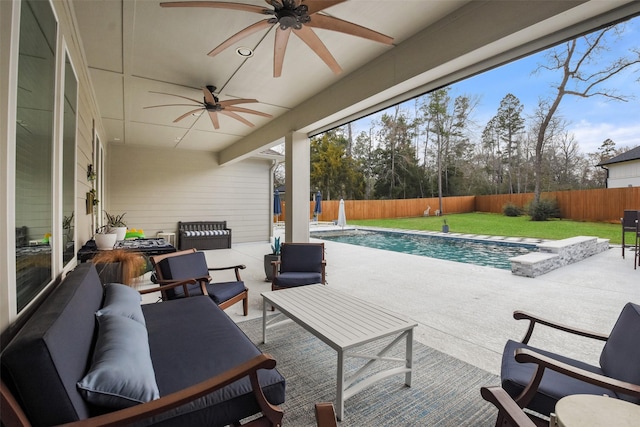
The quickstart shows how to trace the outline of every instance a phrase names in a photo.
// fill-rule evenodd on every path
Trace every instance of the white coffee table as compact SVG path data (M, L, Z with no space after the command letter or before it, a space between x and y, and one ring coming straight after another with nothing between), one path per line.
M405 385L411 386L413 346L413 329L417 326L416 322L403 316L321 284L317 284L261 293L264 299L263 314L263 342L267 343L267 330L284 323L275 319L267 321L267 314L273 307L337 351L336 417L342 421L344 414L344 401L374 383L393 375L405 374ZM364 354L355 351L357 347L390 336L395 337L392 341L374 354ZM345 377L345 361L346 357L355 357L369 360L351 376ZM367 372L379 361L396 362L397 366L366 376ZM406 346L404 358L384 356L394 347L404 340Z

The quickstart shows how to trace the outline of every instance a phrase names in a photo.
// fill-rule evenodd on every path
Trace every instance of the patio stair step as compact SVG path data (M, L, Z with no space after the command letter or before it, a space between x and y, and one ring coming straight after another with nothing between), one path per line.
M536 277L558 268L580 261L588 257L606 250L609 248L609 240L590 236L578 236L555 241L547 241L536 245L539 251L510 258L512 274L527 277Z

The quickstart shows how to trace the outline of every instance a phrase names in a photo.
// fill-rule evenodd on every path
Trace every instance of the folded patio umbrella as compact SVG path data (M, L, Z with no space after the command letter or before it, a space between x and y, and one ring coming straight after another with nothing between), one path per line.
M279 221L279 215L281 215L282 211L281 200L279 192L280 191L276 189L274 192L274 197L273 214L277 216L277 221Z
M346 218L344 200L340 198L339 207L339 211L338 216L337 225L342 227L343 228L347 225Z
M315 217L320 216L318 215L322 213L322 195L319 189L316 193L315 197L314 216Z

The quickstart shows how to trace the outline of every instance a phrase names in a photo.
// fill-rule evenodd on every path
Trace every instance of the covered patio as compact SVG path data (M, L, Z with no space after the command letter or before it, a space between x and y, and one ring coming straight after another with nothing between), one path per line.
M402 314L417 322L414 334L415 343L451 357L452 370L459 361L474 370L473 375L484 372L486 377L461 396L456 388L452 387L450 396L440 395L421 379L415 380L412 401L405 416L409 417L431 411L431 405L443 405L439 416L452 418L439 421L439 425L452 426L462 425L475 426L492 425L496 410L480 398L480 386L498 385L503 348L508 339L521 340L529 322L513 320L514 310L522 310L553 321L595 332L609 333L623 306L629 301L637 302L640 295L632 257L621 258L620 247L613 246L607 251L535 278L527 278L513 275L510 271L328 241L324 241L326 248L328 286ZM245 317L239 304L226 310L227 314L243 328L259 346L261 341L260 328L252 322L261 322L263 303L259 293L272 290L270 283L264 280L263 255L270 252L269 243L242 243L229 249L206 251L209 266L244 264L248 267L241 276L249 289L249 315ZM538 326L531 345L597 365L603 343ZM266 349L275 353L282 350L283 341L287 342L285 353L303 351L311 345L323 350L326 358L335 359L335 352L297 325L291 323L286 334L296 333L295 340L287 335L274 338ZM396 378L383 386L371 386L366 396L373 399L402 397L396 390L402 383ZM358 420L368 419L360 399L355 397L352 404L347 401L344 425L358 425ZM312 405L302 408L290 408L291 416L302 425L312 425ZM304 396L290 395L291 402L301 403L319 394L329 400L335 398L318 383L319 390L311 387ZM331 391L335 373L328 369L317 379L328 382ZM282 369L295 369L293 362L282 357ZM379 416L395 422L403 419L383 412ZM472 417L460 424L460 418L468 415L466 411L472 411ZM465 403L454 404L461 398ZM448 370L443 366L436 371ZM274 233L281 234L282 227Z

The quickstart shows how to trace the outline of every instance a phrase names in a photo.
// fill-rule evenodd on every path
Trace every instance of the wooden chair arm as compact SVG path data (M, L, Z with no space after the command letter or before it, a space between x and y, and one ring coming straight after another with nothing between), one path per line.
M195 284L200 283L200 287L203 294L208 296L208 292L206 288L208 281L206 278L190 278L192 279L178 280L159 280L158 282L159 286L151 288L140 290L139 291L140 294L146 294L160 291L164 300L166 300L166 290L175 288L181 286L186 297L190 297L187 285L191 285Z
M207 380L180 391L164 396L159 399L103 415L63 425L76 427L115 426L131 423L162 413L192 401L234 382L246 376L250 377L254 395L262 410L263 416L245 425L259 425L280 426L284 412L278 407L269 403L266 399L258 383L257 374L258 369L274 369L277 361L267 354L262 354L250 360Z
M246 269L246 266L241 264L242 265L237 265L225 267L214 267L208 268L208 271L222 271L227 270L234 269L236 278L237 281L241 281L241 279L239 271L241 269Z
M275 279L278 274L279 274L279 268L281 264L281 260L279 259L277 260L271 261L272 269L272 286L275 282Z
M514 319L519 320L529 320L529 326L524 338L520 341L526 345L529 341L533 332L534 328L537 323L559 330L585 337L604 341L608 340L608 335L584 330L565 325L547 320L522 311L515 311L513 314Z
M503 419L506 418L512 426L519 427L536 427L536 425L517 404L505 390L498 386L494 387L481 387L481 394L484 399L492 404L499 409L499 419Z
M615 391L616 393L620 393L640 399L640 385L633 384L588 371L559 361L530 349L520 348L515 350L515 358L518 363L534 363L538 365L538 370L543 370L547 368L582 381ZM531 390L532 396L536 392L539 381L535 384L535 390ZM542 375L541 371L539 376L541 381Z

